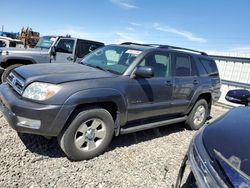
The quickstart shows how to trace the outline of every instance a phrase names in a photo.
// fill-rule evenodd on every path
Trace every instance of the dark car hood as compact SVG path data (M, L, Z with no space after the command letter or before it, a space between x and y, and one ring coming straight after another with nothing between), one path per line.
M86 66L81 64L54 63L52 64L45 64L27 65L16 68L14 71L25 80L26 84L32 82L36 81L52 83L57 84L61 83L66 82L81 80L93 79L108 78L117 76L117 75L94 68Z
M243 172L246 176L250 177L250 115L250 107L237 107L228 112L225 116L221 117L221 118L205 128L203 132L203 142L205 147L212 158L220 162L220 164L232 182L237 180L232 180L232 177L237 177L232 175L232 168L228 168L225 162L230 163L229 166L233 167L239 172Z

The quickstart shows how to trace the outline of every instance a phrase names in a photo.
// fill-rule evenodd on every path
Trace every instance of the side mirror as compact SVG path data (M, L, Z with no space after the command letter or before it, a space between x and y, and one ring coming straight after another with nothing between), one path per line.
M243 89L235 89L237 90L232 90L228 91L228 92L225 98L226 98L226 100L233 103L242 104L248 106L250 103L250 91Z
M52 56L56 56L56 48L57 47L53 46L51 48L51 54Z
M150 78L154 76L154 75L153 71L151 67L143 66L145 67L137 67L136 71L135 72L135 77L138 78Z

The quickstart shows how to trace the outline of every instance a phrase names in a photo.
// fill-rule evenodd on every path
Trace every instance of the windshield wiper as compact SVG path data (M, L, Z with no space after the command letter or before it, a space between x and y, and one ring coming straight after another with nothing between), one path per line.
M84 65L95 68L100 69L98 70L108 71L108 70L102 67L97 65L98 66L88 64L82 63Z

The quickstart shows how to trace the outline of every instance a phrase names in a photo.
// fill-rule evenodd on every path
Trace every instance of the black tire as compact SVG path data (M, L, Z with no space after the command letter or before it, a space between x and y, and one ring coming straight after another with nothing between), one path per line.
M204 124L207 119L209 113L207 101L203 99L201 99L197 101L190 113L187 120L186 119L185 125L186 123L186 128L192 130L197 130L201 128ZM201 115L201 117L197 123L197 119L195 122L195 116L198 109L200 109L201 108L205 110L203 119Z
M12 70L23 65L24 64L13 64L15 65L11 65L5 69L2 75L1 74L1 79L2 83L6 81L8 76Z
M63 131L58 137L58 141L61 148L65 153L69 159L76 161L90 159L99 155L103 153L111 142L114 132L114 123L113 119L111 115L107 110L100 108L95 108L93 109L85 110L79 113L72 121L66 130ZM95 139L100 139L96 137L98 129L97 126L95 130L96 132L92 134L95 135L92 141L87 141L89 138L85 135L87 135L87 131L83 132L86 133L79 136L79 138L84 136L84 142L82 145L77 147L75 142L76 142L80 127L81 126L89 124L87 127L88 129L92 129L92 124L93 126L95 120L103 122L100 125L103 130L105 131L105 135L103 139L99 142L100 144L93 149L89 149L88 143L94 141L96 144L99 140L95 141ZM84 148L88 148L85 151ZM84 144L87 145L83 147Z

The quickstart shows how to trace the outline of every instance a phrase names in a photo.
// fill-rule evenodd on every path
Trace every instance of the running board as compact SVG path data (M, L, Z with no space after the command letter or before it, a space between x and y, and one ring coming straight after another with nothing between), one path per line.
M121 134L127 134L139 131L155 128L166 125L173 124L185 121L187 118L187 116L182 117L173 119L165 120L151 123L139 125L131 127L125 128L121 128L120 133Z

